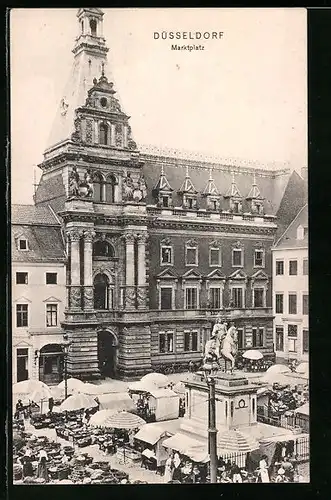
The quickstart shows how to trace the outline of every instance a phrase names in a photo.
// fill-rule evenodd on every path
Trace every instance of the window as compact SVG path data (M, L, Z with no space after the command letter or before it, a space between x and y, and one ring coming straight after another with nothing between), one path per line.
M115 187L117 183L115 177L112 175L111 175L107 177L106 184L106 202L109 203L114 203L115 201Z
M252 340L252 347L254 348L259 347L263 347L264 341L264 328L253 328L252 331L253 335Z
M288 310L289 314L297 314L297 295L295 294L289 294L288 299L289 299Z
M160 333L159 336L159 352L162 353L173 352L174 348L173 344L174 342L174 336L173 332L168 332L166 333Z
M242 308L244 307L243 302L243 288L239 287L236 287L232 288L232 299L233 307L238 308Z
M220 248L215 248L211 247L209 251L209 258L210 266L221 266L221 252Z
M169 197L167 196L162 196L162 205L164 208L168 208L169 206Z
M187 208L189 209L193 209L194 207L194 202L193 198L189 198L185 199L187 200Z
M303 354L305 354L309 352L309 330L307 329L303 329L302 334L303 350Z
M243 265L243 253L241 249L233 249L232 252L232 266L235 267L242 267Z
M197 309L198 305L198 291L197 287L189 287L185 289L185 308L188 309Z
M303 275L308 275L308 259L304 259L303 262Z
M28 305L26 304L17 304L16 307L16 323L17 327L27 327L28 325Z
M302 314L304 315L308 315L309 313L309 296L306 294L304 294L302 298Z
M276 326L276 351L284 351L284 328L281 326Z
M108 277L104 274L97 274L94 279L94 308L98 310L107 310L110 306L112 309L112 301L113 299L112 294L112 290L110 289Z
M187 246L186 249L186 265L193 265L197 266L198 264L198 256L197 247L191 247Z
M161 265L170 265L173 263L172 260L172 247L170 246L161 246Z
M93 36L97 36L97 22L93 19L91 19L90 22L91 35Z
M26 272L16 272L16 284L28 284L28 273Z
M276 294L275 297L275 310L276 314L283 314L284 310L284 296L281 292L281 294Z
M18 242L18 249L23 251L27 251L28 249L28 243L26 239L24 238L20 238Z
M112 245L109 242L101 240L97 240L93 245L93 256L96 257L104 257L113 258L115 255L114 249Z
M46 273L46 284L57 284L57 273Z
M17 348L16 354L17 370L17 382L23 381L28 379L28 349L26 348Z
M213 211L217 211L217 200L211 200L211 208Z
M243 328L238 328L237 330L238 348L239 349L243 349L244 347L244 333Z
M160 290L160 309L163 310L167 310L172 309L172 295L173 291L172 287L161 287Z
M284 275L284 261L282 260L276 260L276 275Z
M58 322L58 308L57 304L47 304L46 307L46 326L49 327L53 327L57 326Z
M308 237L308 228L307 226L303 228L303 236L304 238Z
M222 290L220 287L210 287L209 291L210 295L210 305L211 309L220 309L222 306L222 302L221 298Z
M184 351L192 351L197 352L198 350L198 332L194 331L195 332L186 332L188 331L184 332Z
M254 255L254 267L264 267L264 250L255 250Z
M290 260L289 263L289 275L297 275L297 261L295 260Z
M264 307L264 288L254 288L253 291L253 307L256 308L260 307Z
M101 145L107 145L108 143L108 125L105 123L101 123L99 129L99 141Z
M297 352L297 329L298 329L297 325L288 325L288 351L291 352Z
M100 100L100 103L103 108L107 107L107 99L104 97L103 96Z
M104 181L100 173L98 173L98 172L94 174L93 182L94 196L94 201L99 202L105 201L104 200Z

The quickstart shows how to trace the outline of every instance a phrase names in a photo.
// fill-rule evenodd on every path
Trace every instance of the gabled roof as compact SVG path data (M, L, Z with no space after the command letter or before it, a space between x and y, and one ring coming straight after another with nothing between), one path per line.
M211 279L225 280L226 278L219 269L216 269L212 271L206 276L206 278Z
M48 206L25 205L17 204L13 204L11 207L11 225L52 225L59 226L59 223L55 216Z
M224 196L225 197L233 197L242 198L242 196L239 190L235 180L235 175L233 171L232 173L232 180L231 185Z
M256 175L254 171L254 174L252 187L249 193L246 198L247 200L256 199L263 200L263 198L257 185L256 180Z
M161 171L160 176L156 184L153 189L153 191L159 192L160 191L169 191L169 192L173 191L172 187L170 185L164 172L164 167L162 164L161 169Z
M235 271L229 276L230 281L231 280L246 280L248 277L246 273L241 269L239 269Z
M184 273L182 277L184 279L199 279L199 281L202 277L202 276L199 272L194 269L191 269Z
M209 178L207 182L206 186L203 192L204 195L211 195L218 196L219 194L219 192L216 186L212 176L212 169L210 169L209 174Z
M275 244L274 248L289 248L308 247L308 235L302 239L297 239L297 231L299 226L308 227L308 204L305 204L298 212L295 217Z
M269 278L267 274L263 271L261 270L257 270L251 277L251 279L256 280L269 280Z
M178 192L181 194L184 193L197 194L198 192L195 188L193 183L188 172L188 166L186 169L186 175L181 187Z

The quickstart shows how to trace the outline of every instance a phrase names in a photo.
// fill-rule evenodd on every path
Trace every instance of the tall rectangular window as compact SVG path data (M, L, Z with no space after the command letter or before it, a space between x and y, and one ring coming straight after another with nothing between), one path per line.
M16 307L16 326L19 327L28 327L28 305L26 304L17 304Z
M297 275L297 260L290 260L289 263L289 275Z
M53 327L57 326L58 322L58 305L56 304L47 304L46 307L46 323L47 327Z
M161 287L160 290L160 309L163 310L167 310L172 309L172 295L173 291L172 287Z
M259 308L264 307L264 288L254 288L253 291L253 307L255 308Z
M28 273L26 272L16 272L16 284L28 284Z
M209 251L209 254L210 266L214 267L221 266L221 252L220 248L217 248L211 247Z
M276 326L276 351L284 351L284 330L283 326Z
M303 262L303 275L308 275L308 270L309 266L308 263L308 259L304 259Z
M293 293L290 293L288 296L288 313L291 314L297 314L297 295Z
M276 275L284 275L284 261L282 260L276 260Z
M46 284L57 284L57 273L53 273L47 272L46 275Z
M172 247L170 246L162 246L161 249L161 265L170 265L173 263L172 258Z
M186 331L185 333L184 331L184 351L194 351L194 352L198 351L198 332L195 331L191 332Z
M309 298L308 294L304 294L302 297L302 314L304 315L308 315L309 313Z
M264 267L264 250L256 249L254 252L254 267Z
M23 381L28 379L28 349L26 348L17 348L16 354L17 374L17 382Z
M297 352L297 339L298 329L297 325L289 324L288 327L288 351L291 352Z
M186 309L197 309L198 305L198 292L197 287L189 287L185 289L185 303Z
M174 336L173 332L166 332L168 333L161 332L163 333L159 333L159 351L160 353L164 353L173 352L174 348Z
M309 352L309 330L307 329L303 329L302 332L302 343L303 341L302 350L303 354L305 354Z
M243 265L243 253L242 249L233 249L232 252L232 266L235 267L242 267Z
M220 309L222 305L221 297L222 289L219 287L210 287L210 307L213 309Z
M255 348L259 347L263 347L264 341L264 328L253 328L252 331L252 347Z
M243 288L239 287L233 287L232 290L232 297L233 307L238 308L243 308Z
M243 328L238 328L237 331L238 345L238 349L243 349L244 347L244 332Z
M283 314L284 310L284 295L281 293L277 293L275 296L275 310L276 314Z
M194 266L198 265L198 254L197 247L186 247L186 265L194 265Z

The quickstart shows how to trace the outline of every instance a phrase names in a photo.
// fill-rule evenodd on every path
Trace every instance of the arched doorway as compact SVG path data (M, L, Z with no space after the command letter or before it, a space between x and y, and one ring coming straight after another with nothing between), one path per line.
M109 377L114 378L116 375L117 349L118 343L117 339L114 334L107 330L100 330L98 333L98 354L99 366L100 372L103 377Z
M62 380L63 376L63 371L64 355L62 347L60 344L46 344L39 352L39 380L40 380L47 384L58 384Z

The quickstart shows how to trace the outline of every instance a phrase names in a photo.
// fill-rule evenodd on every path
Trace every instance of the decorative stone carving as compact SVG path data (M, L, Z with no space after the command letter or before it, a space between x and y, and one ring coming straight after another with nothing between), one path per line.
M123 235L123 237L126 243L129 244L133 244L136 236L134 233L127 233Z
M80 175L77 171L77 167L75 165L69 175L69 197L85 197L92 198L94 194L93 182L91 173L89 169L85 172L83 181L80 179Z
M91 120L86 120L86 142L88 143L92 143L93 141L93 121Z
M74 121L74 125L75 129L71 137L71 140L74 142L79 142L81 139L81 122L80 118L77 117Z
M123 143L123 132L122 127L120 124L116 124L115 129L115 142L116 146L121 147Z
M61 115L64 116L66 115L69 105L67 102L65 97L63 98L62 98L60 103Z
M70 290L70 307L73 308L80 308L81 306L81 290L80 286L72 286Z
M138 306L141 307L146 307L147 292L147 288L144 286L140 286L138 287L137 288L137 298Z
M84 237L85 241L92 243L96 235L96 233L92 230L88 230L84 231Z
M68 229L66 232L67 236L70 240L72 242L79 241L82 234L82 232L77 229Z
M94 304L93 297L93 287L91 286L85 286L84 289L84 308L87 309L93 309Z
M128 308L134 308L135 306L136 296L136 292L135 287L129 287L127 286L125 290L125 307Z
M90 170L87 170L87 171L84 176L84 184L87 188L87 191L85 196L88 197L92 198L94 195L94 190L92 176Z
M133 200L134 183L130 173L128 173L126 177L123 180L123 191L122 196L124 201L129 201Z
M135 141L132 138L132 131L130 126L129 124L127 129L128 131L128 142L127 140L128 147L130 150L134 150L137 149L137 145Z
M148 239L148 234L146 233L138 233L137 235L137 239L138 245L141 244L145 245Z
M69 196L79 196L79 191L80 179L79 174L77 171L77 167L73 167L73 168L69 175Z

